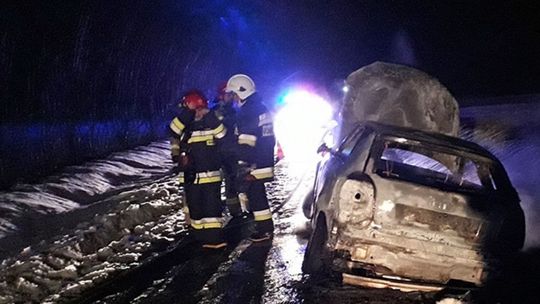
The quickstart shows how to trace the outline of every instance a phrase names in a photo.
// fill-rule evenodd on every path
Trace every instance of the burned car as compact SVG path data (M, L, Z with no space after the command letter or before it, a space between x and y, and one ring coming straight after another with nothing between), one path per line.
M449 136L371 122L359 124L346 136L338 147L327 152L317 169L313 192L304 204L304 213L311 218L312 232L305 253L303 269L307 273L315 273L327 269L342 272L344 282L375 287L392 287L404 290L432 290L454 282L474 286L482 285L490 273L501 260L522 248L525 234L524 215L519 203L519 199L501 163L489 152L477 144Z

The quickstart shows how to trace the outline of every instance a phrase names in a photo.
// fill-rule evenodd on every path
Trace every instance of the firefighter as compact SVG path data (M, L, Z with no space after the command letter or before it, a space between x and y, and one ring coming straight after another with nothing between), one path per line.
M202 247L214 249L222 248L226 246L222 231L224 219L222 214L220 161L218 155L218 148L217 144L226 134L227 130L217 117L214 111L209 110L206 98L198 91L191 91L184 95L180 111L170 124L170 128L173 133L173 137L171 149L173 160L178 164L180 181L184 188L185 199L189 212L190 225L196 240L202 243Z
M273 124L271 115L256 92L255 84L248 75L238 74L231 77L227 83L226 91L233 93L234 99L238 106L236 125L234 132L236 136L238 157L237 168L238 189L240 198L246 197L250 210L253 214L255 222L255 231L249 239L256 242L270 239L273 234L273 224L271 211L269 206L264 183L273 180L274 174L274 150L275 140L273 130Z
M236 188L236 175L237 171L236 166L238 158L236 151L236 139L233 132L228 132L225 137L221 140L220 149L220 154L222 162L222 167L225 180L225 184L226 206L230 214L235 218L245 217L244 216L238 197L238 192ZM222 122L227 130L234 130L236 123L236 110L233 103L233 94L225 91L227 82L225 82L219 86L217 91L218 97L213 109L218 117Z

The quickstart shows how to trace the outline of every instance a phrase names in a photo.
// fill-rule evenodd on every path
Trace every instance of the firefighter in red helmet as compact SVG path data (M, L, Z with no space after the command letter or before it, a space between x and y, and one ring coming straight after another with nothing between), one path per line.
M180 181L184 188L185 199L189 212L190 225L194 235L204 248L218 249L227 246L222 231L224 221L222 213L221 191L221 175L220 171L221 163L218 154L217 144L226 134L227 130L212 110L208 109L207 100L200 91L190 91L183 96L179 113L170 123L170 129L173 134L171 149L173 160L178 166Z

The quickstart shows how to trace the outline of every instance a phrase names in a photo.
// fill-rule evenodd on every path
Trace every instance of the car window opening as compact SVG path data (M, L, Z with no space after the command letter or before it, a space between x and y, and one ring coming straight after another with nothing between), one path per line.
M458 151L453 151L450 149L441 149L433 148L428 145L424 146L411 142L385 140L382 151L376 164L376 170L384 177L398 178L403 180L420 183L432 186L456 188L454 190L460 190L477 192L496 189L495 182L491 173L491 166L488 159L484 161L479 160L478 156L474 156Z

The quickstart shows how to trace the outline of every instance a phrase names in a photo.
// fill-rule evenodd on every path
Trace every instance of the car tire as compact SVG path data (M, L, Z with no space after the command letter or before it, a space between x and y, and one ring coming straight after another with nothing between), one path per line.
M318 218L315 230L312 234L307 245L302 266L303 272L309 274L317 274L322 273L326 271L328 266L328 257L329 255L326 248L327 234L327 227L326 222L324 216Z
M495 252L499 255L505 257L511 257L523 248L525 237L525 230L526 230L524 213L521 208L515 206L514 208L505 210L505 217L502 222L502 226L497 237L498 244Z
M313 206L314 202L314 191L312 190L307 193L305 197L302 205L302 209L303 213L306 218L311 219L312 215Z

